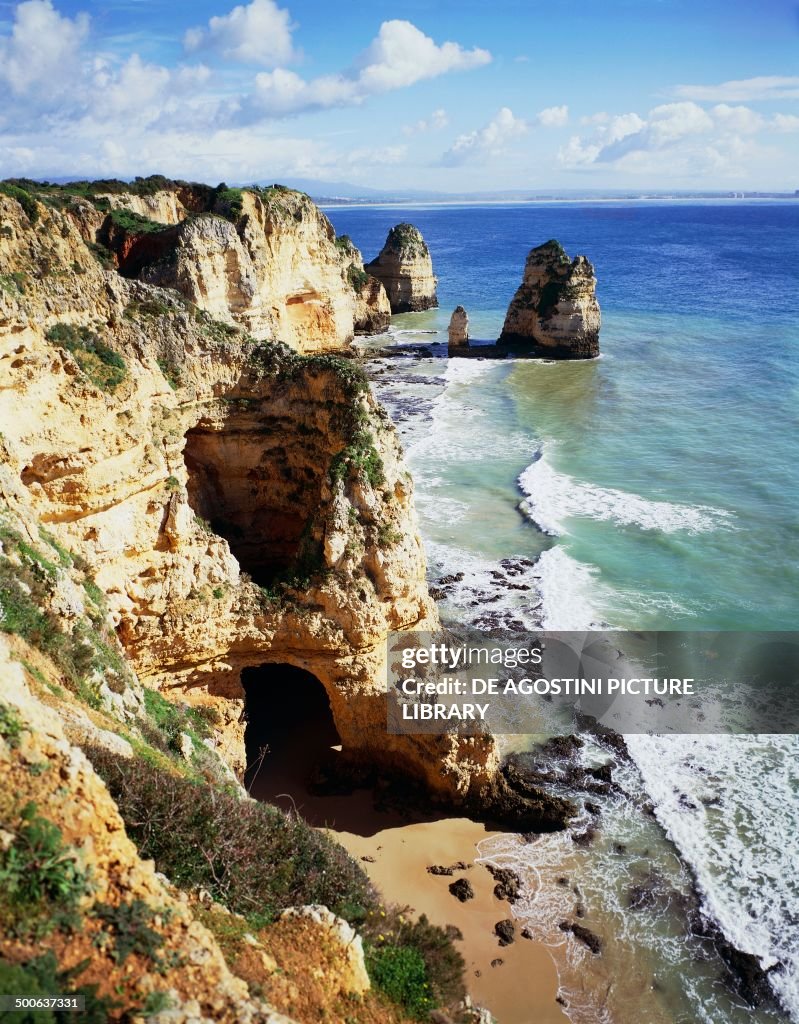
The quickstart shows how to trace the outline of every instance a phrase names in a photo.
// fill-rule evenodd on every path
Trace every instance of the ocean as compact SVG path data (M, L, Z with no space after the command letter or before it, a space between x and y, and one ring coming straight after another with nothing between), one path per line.
M422 356L372 361L373 387L396 421L414 477L421 528L443 616L485 627L573 629L793 630L799 607L799 286L799 202L639 202L526 204L522 205L328 208L338 234L348 233L368 261L378 253L391 226L406 219L423 231L439 280L439 310L393 317L390 335L363 341L365 347L402 343L423 346ZM509 835L485 841L484 857L517 866L529 883L528 897L513 910L539 938L557 948L566 1013L576 1023L799 1021L799 745L795 737L641 736L628 739L631 759L615 766L621 790L603 798L597 838L584 847L566 833L524 844ZM596 268L602 316L601 357L588 363L446 359L446 327L455 304L467 307L472 339L495 340L531 247L557 238L571 255L585 253ZM712 947L691 922L690 902L698 897L701 911L735 947L759 958L780 1006L753 1011L731 991ZM601 958L558 928L559 922L578 911L604 941ZM588 741L580 756L590 765L608 757Z

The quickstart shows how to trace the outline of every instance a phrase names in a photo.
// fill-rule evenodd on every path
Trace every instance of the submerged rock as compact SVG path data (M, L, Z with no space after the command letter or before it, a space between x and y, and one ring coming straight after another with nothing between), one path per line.
M561 359L582 359L596 357L599 353L600 308L595 294L596 280L593 266L585 256L580 255L571 260L557 241L551 240L528 253L522 282L509 306L498 345Z
M469 320L468 315L465 309L462 305L458 305L452 314L448 329L448 343L450 349L457 348L469 348Z
M412 312L437 307L436 280L428 247L418 229L411 224L401 223L390 229L386 242L377 258L365 267L366 272L379 280L385 287L392 313Z
M571 932L577 940L578 940L590 950L592 954L597 955L601 954L602 946L601 939L587 928L574 922L562 921L559 925L559 929L564 932Z

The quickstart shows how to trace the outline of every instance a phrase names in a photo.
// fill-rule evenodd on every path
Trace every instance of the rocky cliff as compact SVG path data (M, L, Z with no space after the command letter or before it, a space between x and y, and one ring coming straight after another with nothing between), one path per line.
M582 254L571 260L557 241L552 240L531 250L527 258L522 282L509 306L498 345L536 352L551 358L576 359L593 358L599 354L600 309L595 295L596 281L593 265Z
M5 185L7 193L21 192L57 209L69 210L92 250L126 277L176 290L189 302L221 322L241 327L258 340L278 340L303 353L345 350L356 333L384 330L389 318L389 303L380 283L365 273L361 254L348 238L337 239L332 225L306 195L277 185L267 188L233 189L156 179L138 179L131 187L119 182L77 183L71 186Z
M401 223L391 229L384 246L377 258L366 266L366 271L380 281L385 287L392 313L414 312L436 307L438 303L436 293L436 282L429 250L419 230L411 224Z
M430 626L438 621L425 583L425 560L415 523L412 481L404 465L395 431L355 365L327 356L303 357L280 345L259 342L232 325L212 318L177 292L123 277L84 239L98 215L81 200L61 208L37 203L34 225L15 199L0 198L0 375L0 419L4 423L0 492L22 520L40 524L83 559L107 598L111 620L138 676L149 685L217 706L220 717L219 742L234 769L244 766L241 669L268 663L286 663L311 671L325 686L343 746L354 754L414 773L442 795L476 796L489 785L498 764L492 739L386 737L384 690L385 639L389 630Z

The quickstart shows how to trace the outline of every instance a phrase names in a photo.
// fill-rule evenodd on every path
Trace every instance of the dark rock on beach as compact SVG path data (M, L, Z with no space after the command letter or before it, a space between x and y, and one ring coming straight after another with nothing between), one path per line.
M505 919L496 923L494 927L494 933L498 938L500 946L506 946L515 942L515 926L512 920Z
M448 887L451 894L462 903L474 898L475 894L471 883L464 877L452 882Z
M496 898L511 903L515 902L521 895L522 882L518 874L511 869L499 868L487 863L485 866L497 883L494 888L494 894Z

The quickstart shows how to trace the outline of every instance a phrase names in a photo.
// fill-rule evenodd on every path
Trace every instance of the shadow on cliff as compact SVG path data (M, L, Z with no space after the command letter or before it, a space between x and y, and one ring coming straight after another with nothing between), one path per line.
M341 756L341 741L336 730L327 695L321 682L310 672L287 664L265 664L260 667L245 669L241 677L245 695L247 771L244 782L253 797L276 805L286 811L295 811L315 827L329 827L363 836L370 836L384 829L408 824L408 816L392 811L376 809L372 787L357 789L349 793L322 795L311 791L322 764L329 770ZM442 814L425 816L414 812L413 821L432 820Z

